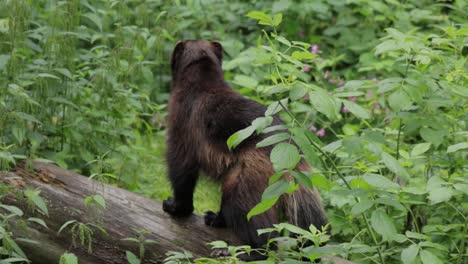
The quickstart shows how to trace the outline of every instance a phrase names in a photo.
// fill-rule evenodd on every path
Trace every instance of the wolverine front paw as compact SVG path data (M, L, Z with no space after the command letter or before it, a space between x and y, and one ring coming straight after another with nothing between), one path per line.
M226 224L224 218L218 213L216 213L212 211L206 211L204 216L205 224L209 226L221 228L224 227L226 227Z
M182 204L178 202L172 197L168 198L168 199L163 201L163 210L173 216L180 217L189 216L193 211L193 205L189 204L191 205Z

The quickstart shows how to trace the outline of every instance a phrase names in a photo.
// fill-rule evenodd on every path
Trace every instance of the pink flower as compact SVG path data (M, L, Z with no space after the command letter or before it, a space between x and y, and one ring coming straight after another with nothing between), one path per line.
M343 112L341 113L345 113L349 112L348 108L345 106L343 106L341 111Z
M342 87L344 85L344 81L342 80L340 80L337 85L338 87Z
M348 101L352 102L356 102L357 101L357 97L350 97L349 96Z
M374 105L374 109L381 109L381 105L377 103L377 104Z
M319 137L323 137L327 134L326 133L324 128L322 128L316 132L316 135Z
M316 54L318 54L319 50L318 45L314 44L311 46L311 53Z
M307 65L304 65L303 70L302 68L302 72L305 72L306 73L310 71L311 69L311 67Z
M310 131L316 132L317 130L317 128L313 125L312 124L309 128Z
M336 81L334 79L330 79L327 81L331 84L334 84Z
M367 95L366 93L366 98L372 98L373 97L373 93L370 89L370 91L368 91Z

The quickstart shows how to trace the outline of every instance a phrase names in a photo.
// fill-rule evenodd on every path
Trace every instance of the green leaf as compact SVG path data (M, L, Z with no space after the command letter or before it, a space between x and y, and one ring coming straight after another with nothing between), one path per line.
M24 215L23 214L23 211L17 207L16 206L12 206L3 204L0 204L0 208L4 209L15 215L20 216Z
M384 241L391 241L397 234L396 228L393 221L384 211L379 209L373 212L371 218L371 224L373 228L377 233L381 235Z
M352 215L358 215L366 211L373 206L374 202L372 200L368 199L361 199L360 202L357 203L352 207L351 212Z
M260 117L256 119L252 122L252 125L245 128L235 133L228 138L227 143L228 147L230 150L236 147L237 146L246 139L252 135L255 131L260 132L272 123L273 119L270 115L266 117Z
M44 220L37 218L32 217L28 218L28 221L37 223L38 224L46 228L48 228L48 227Z
M292 58L298 60L302 61L303 60L309 60L313 59L318 56L317 55L310 52L302 51L294 51L291 55Z
M257 20L259 24L264 25L272 26L274 25L274 21L273 20L270 16L265 13L258 11L250 11L246 16ZM280 20L279 22L281 22Z
M245 75L241 75L239 74L234 77L233 83L234 83L242 87L252 88L256 88L258 84L258 81L255 79L251 77Z
M309 139L316 142L318 141L316 135L304 128L301 127L291 128L290 130L293 135L293 139L296 144L300 149L306 161L312 166L317 168L321 168L322 166L320 158L317 153L318 152L309 141Z
M276 13L281 12L287 10L290 4L291 4L289 0L278 0L280 1L275 1L272 7L272 13Z
M126 255L128 263L131 264L140 264L140 260L139 259L136 255L129 251L126 251Z
M78 264L78 258L72 253L64 253L60 258L60 264Z
M105 199L100 195L98 194L93 196L93 200L100 206L103 208L107 208L106 207Z
M272 184L266 188L262 195L262 201L271 199L277 197L281 196L289 188L290 184L292 183L284 179L280 179Z
M41 197L40 196L40 190L38 190L26 189L24 192L25 195L31 203L35 205L39 210L39 212L40 212L45 215L48 215L48 211L47 206L43 198Z
M287 108L288 100L288 98L285 98L279 101L276 101L270 104L265 112L265 116L271 116L283 110L283 106L285 106L285 108Z
M391 108L395 111L399 111L407 108L407 107L411 106L412 103L410 98L409 97L405 92L401 90L397 90L388 97L389 104Z
M256 147L259 148L275 144L282 141L286 140L290 138L290 134L286 133L278 133L264 139L256 144Z
M382 160L389 170L396 174L396 175L405 179L409 179L409 175L407 171L400 165L399 161L389 154L385 152L382 152L381 155Z
M24 262L29 263L30 261L26 258L22 258L12 257L14 258L9 258L2 260L0 260L0 264L14 263L17 262Z
M295 101L300 99L304 97L307 93L307 89L303 87L296 85L291 89L289 93L289 99L290 97L291 101Z
M310 101L313 107L318 111L326 116L332 121L336 119L336 102L325 90L321 89L320 90L312 91L309 94Z
M453 194L453 189L448 187L438 187L440 188L431 189L429 192L429 199L432 203L433 204L449 201Z
M418 156L426 152L430 149L431 143L421 143L416 145L415 145L412 151L411 152L411 156Z
M276 145L272 150L270 154L270 159L276 172L284 169L294 169L294 168L300 160L301 158L297 149L297 147L291 144L282 142Z
M58 234L62 233L60 232L62 231L67 227L72 224L77 223L77 221L75 220L70 220L66 222L62 225L57 233Z
M370 118L370 114L367 110L363 108L359 105L350 101L346 100L342 100L343 104L347 107L349 111L357 117L364 119L368 119Z
M420 258L423 264L443 264L443 263L439 258L429 251L427 250L421 250L420 254Z
M447 152L448 153L450 153L458 151L463 149L467 149L468 147L468 142L463 142L461 143L455 144L448 147Z
M295 179L297 183L298 183L310 189L313 189L313 185L310 177L303 172L293 171L291 173Z
M266 211L272 207L277 201L279 198L277 197L275 197L270 199L262 201L258 204L248 213L247 218L249 221L253 216L258 215Z
M60 80L62 79L57 76L52 74L46 73L41 73L37 75L39 76L38 77L44 78L48 78Z
M333 185L324 175L320 174L313 174L311 178L312 182L313 185L319 188L327 191L331 189L333 186Z
M393 182L387 178L381 175L369 173L365 173L367 174L363 175L363 179L369 184L374 186L377 187L385 189L399 189L400 187L397 183Z
M411 245L403 250L402 249L401 255L401 259L404 264L411 264L415 261L419 251L419 247L417 245L413 244Z
M401 86L402 78L396 77L398 78L389 78L382 80L378 83L378 88L379 86L377 93L379 94L387 92L393 90L398 87Z
M446 131L444 130L436 130L429 128L421 128L420 130L420 134L423 139L427 142L431 142L435 147L436 148L442 143L444 138L446 134Z
M282 22L283 15L280 12L279 14L275 14L273 17L272 24L272 26L276 27L277 26Z
M101 17L94 13L85 13L87 14L83 14L82 16L87 18L98 28L101 33L102 31L102 27L103 29Z

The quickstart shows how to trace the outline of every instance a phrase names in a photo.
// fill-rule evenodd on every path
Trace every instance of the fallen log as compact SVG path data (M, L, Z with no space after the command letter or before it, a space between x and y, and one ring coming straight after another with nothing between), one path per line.
M174 219L162 211L161 203L113 186L97 182L73 172L65 170L51 164L35 163L32 169L27 169L22 165L17 167L11 172L0 172L0 178L2 182L20 188L28 187L41 189L41 196L45 199L48 206L48 216L40 216L46 223L48 228L40 227L21 229L19 233L38 242L37 244L21 243L22 247L33 263L57 263L60 257L65 251L72 252L79 257L79 262L84 264L109 263L128 263L126 258L125 251L130 251L138 255L140 244L124 239L139 236L139 230L145 230L145 239L155 240L155 243L145 244L145 252L143 263L161 263L166 256L167 251L190 252L194 257L209 256L211 249L206 243L217 240L223 240L231 244L239 244L235 236L226 229L215 229L204 226L202 217L195 215L181 219ZM92 237L91 253L86 246L73 246L72 235L69 229L64 229L59 235L57 231L69 220L75 220L82 223L94 223L106 230L107 235L96 229ZM89 196L99 194L104 197L106 205L104 211L93 211L85 206L84 199ZM4 203L24 208L24 203L14 195L9 195L4 198ZM352 263L345 260L334 257L326 257L338 264Z

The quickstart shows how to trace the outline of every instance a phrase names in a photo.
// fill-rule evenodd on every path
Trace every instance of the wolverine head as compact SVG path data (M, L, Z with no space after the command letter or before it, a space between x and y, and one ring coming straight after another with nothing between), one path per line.
M195 65L214 65L218 68L221 68L223 50L222 46L219 42L202 40L185 40L177 42L171 57L171 68L173 75L179 72L184 72L188 68Z

